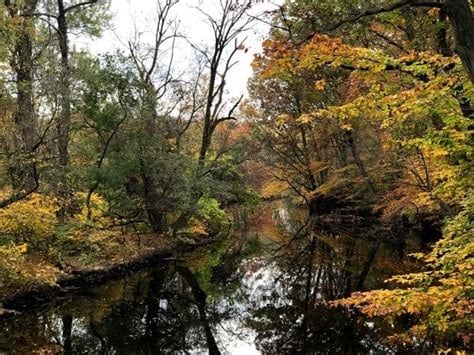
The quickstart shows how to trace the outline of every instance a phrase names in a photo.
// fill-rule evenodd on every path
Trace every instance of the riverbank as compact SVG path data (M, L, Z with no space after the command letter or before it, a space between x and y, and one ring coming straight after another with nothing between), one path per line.
M30 258L37 261L36 267L45 269L50 275L43 279L39 278L31 284L19 285L8 285L2 288L0 296L0 318L19 312L27 308L41 305L53 301L57 298L79 291L85 287L94 286L124 275L164 260L179 259L187 252L209 242L205 241L195 245L184 244L177 241L172 241L169 237L149 234L141 236L141 240L135 240L119 238L122 245L122 252L117 254L113 257L101 259L86 265L80 262L80 256L67 259L63 262L55 265L46 265L35 256Z

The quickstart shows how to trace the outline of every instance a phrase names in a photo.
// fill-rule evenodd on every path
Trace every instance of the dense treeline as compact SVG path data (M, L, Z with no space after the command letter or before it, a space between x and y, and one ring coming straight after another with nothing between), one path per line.
M99 56L73 48L71 36L77 32L90 37L99 36L111 18L106 4L100 1L4 0L0 5L0 141L0 298L42 283L54 283L59 273L72 268L116 262L157 249L163 240L191 244L218 238L246 221L260 199L285 199L307 207L312 216L339 216L339 221L370 217L385 227L402 247L410 227L421 227L424 250L415 256L427 265L421 272L391 278L390 289L356 293L334 305L355 306L375 319L392 323L405 316L405 330L390 337L392 343L426 343L461 349L468 348L472 329L473 178L474 18L470 0L420 1L288 1L274 11L257 18L248 14L251 4L220 0L217 13L199 10L211 26L209 45L185 42L174 13L179 0L158 1L152 43L143 40L138 32L128 43L126 51ZM272 26L260 54L255 56L247 99L229 97L226 83L240 51L246 51L244 34L254 20L268 22ZM185 70L175 64L180 40L193 48L197 60Z

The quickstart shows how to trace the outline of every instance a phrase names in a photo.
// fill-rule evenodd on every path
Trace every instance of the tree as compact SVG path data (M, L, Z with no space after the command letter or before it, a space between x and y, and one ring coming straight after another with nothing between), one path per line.
M81 58L79 67L81 80L81 94L78 109L85 126L85 130L94 132L95 137L91 156L87 163L95 162L92 166L84 167L75 167L81 174L86 175L86 181L90 184L85 187L87 191L85 201L87 212L87 219L92 222L92 197L102 184L111 184L108 180L112 178L110 172L104 172L104 167L107 163L110 151L114 148L114 141L120 133L126 133L121 129L127 120L131 120L137 107L137 102L135 95L134 85L129 85L136 80L130 65L126 65L128 59L117 56L107 56L99 63L87 57ZM80 137L82 144L86 144L90 138L89 134Z
M230 0L222 0L220 3L220 12L217 18L205 12L203 12L212 28L214 40L210 52L193 44L197 52L204 56L208 72L207 95L204 112L203 123L202 143L200 148L198 161L201 170L205 163L206 155L211 145L213 133L218 125L229 120L235 120L233 113L240 103L241 98L231 105L227 115L223 115L222 111L225 107L226 102L224 98L227 74L235 64L234 57L239 50L245 50L244 41L238 38L247 28L252 19L246 16L246 11L251 3L240 5Z
M17 29L18 33L14 41L13 47L10 52L10 65L15 73L17 103L14 115L15 126L19 133L20 139L17 145L17 160L9 166L9 173L11 177L13 192L12 196L0 202L0 208L27 196L37 190L39 183L39 173L35 157L39 142L38 125L33 97L34 97L33 77L34 71L33 59L34 23L32 16L38 4L38 0L29 0L23 3L18 3L4 0L4 6L12 21L20 23Z
M42 19L56 34L59 51L60 63L58 92L59 98L58 102L60 107L56 125L57 131L57 145L58 167L60 172L58 184L59 194L63 200L64 208L61 212L62 215L67 212L71 193L65 174L69 164L69 151L68 147L70 138L71 114L72 107L71 98L71 88L72 70L70 60L70 42L69 37L70 31L76 28L86 29L91 33L98 34L96 27L100 27L101 15L99 0L94 0L65 3L64 0L57 0L53 2L46 2L43 9L33 15ZM79 13L85 12L91 15L94 6L97 7L95 16L91 16L87 18ZM53 20L57 24L52 24Z
M357 15L342 20L330 27L330 30L334 30L343 25L348 23L352 23L366 17L394 11L399 9L414 8L420 7L425 8L435 8L448 17L452 30L454 41L454 50L460 58L467 72L471 82L474 82L474 15L472 11L472 6L468 0L450 0L434 1L412 0L402 0L394 2L387 1L380 7L365 6L357 1L354 7L365 9L362 11L358 11Z
M159 107L175 80L173 76L173 67L175 44L178 29L176 22L170 19L170 12L178 1L174 0L168 0L157 3L157 15L154 41L151 48L150 55L146 52L140 52L139 38L135 37L134 41L129 41L129 51L140 80L139 86L140 92L142 122L141 127L150 143L154 140L151 146L144 145L148 141L143 137L138 139L139 151L137 156L140 168L141 177L143 184L143 196L149 221L155 232L163 231L165 227L165 211L158 192L160 188L156 172L156 166L153 162L156 157L163 158L171 151L167 139L169 132L169 115L176 105L174 101L169 105L163 105L163 112L158 112ZM160 62L160 57L169 49L171 53L165 57L169 60L167 64ZM170 48L166 47L170 42Z
M294 53L292 44L276 39L265 41L263 54L254 61L255 76L251 86L251 92L261 113L256 125L261 134L260 140L264 149L261 159L271 166L276 180L286 183L295 192L309 205L317 199L329 194L350 203L356 200L365 204L376 192L376 182L371 171L381 159L381 151L370 147L377 144L381 139L376 123L367 121L360 118L351 122L331 116L322 116L317 119L311 119L314 112L325 107L341 105L348 100L348 96L357 91L357 79L350 79L345 71L338 68L306 68L296 73L293 66L298 60L289 53ZM347 184L351 179L353 186L347 190ZM323 213L322 206L318 206L318 213ZM372 140L365 140L368 135Z

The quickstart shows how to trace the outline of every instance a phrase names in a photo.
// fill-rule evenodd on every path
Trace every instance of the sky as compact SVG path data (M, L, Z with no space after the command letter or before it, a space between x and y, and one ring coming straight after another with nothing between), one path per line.
M111 0L110 9L112 20L107 30L105 30L101 38L89 39L82 38L76 39L76 46L86 48L96 54L101 54L114 51L118 49L127 50L127 42L137 30L143 33L144 42L150 36L155 22L156 6L158 0ZM171 17L180 20L180 32L184 33L190 41L201 46L212 43L212 30L206 21L204 16L197 8L211 14L217 12L219 0L180 0L171 13ZM261 50L261 43L268 31L269 26L260 21L254 21L250 30L245 33L247 52L239 51L236 57L238 63L228 75L227 88L230 96L235 97L246 93L247 82L252 74L251 63L253 56ZM190 45L186 41L182 40L177 43L178 48L176 58L176 68L189 68L194 58L195 54ZM280 0L257 3L251 10L252 15L259 17L265 11L275 9Z

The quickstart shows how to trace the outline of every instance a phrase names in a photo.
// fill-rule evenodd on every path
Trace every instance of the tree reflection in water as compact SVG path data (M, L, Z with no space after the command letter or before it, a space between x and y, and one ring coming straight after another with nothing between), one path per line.
M327 231L311 220L295 225L286 225L282 244L268 243L260 255L243 258L241 254L225 255L220 265L211 268L214 274L209 285L202 285L197 274L185 265L165 264L89 290L87 294L75 295L68 300L0 322L0 353L31 353L35 352L75 354L80 353L125 354L191 353L282 354L311 353L351 354L356 353L386 353L390 350L379 344L378 337L384 330L376 325L367 322L358 314L339 308L328 307L324 301L342 297L354 290L375 286L397 267L397 250L386 245L380 247L384 239L379 234L366 230Z
M55 352L60 351L69 354L85 353L124 354L150 354L179 352L183 349L201 351L210 347L213 354L219 353L211 333L205 337L210 327L204 308L205 295L202 290L192 289L199 286L189 269L167 265L151 270L147 270L96 289L91 290L92 294L76 296L62 305L48 309L38 315L24 314L2 323L0 331L0 353L31 353L38 350ZM194 297L201 292L201 298ZM196 283L190 285L191 280Z
M256 293L266 295L253 310L247 322L257 333L256 342L263 353L272 354L326 353L331 354L364 354L372 352L388 353L388 349L377 342L376 333L371 324L364 322L360 315L342 308L328 307L325 302L346 296L358 286L362 286L368 274L375 255L369 243L369 249L357 250L357 237L353 236L349 238L324 232L316 229L312 221L289 241L276 255L272 260L273 278L259 287L273 290L266 293L262 291Z

